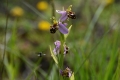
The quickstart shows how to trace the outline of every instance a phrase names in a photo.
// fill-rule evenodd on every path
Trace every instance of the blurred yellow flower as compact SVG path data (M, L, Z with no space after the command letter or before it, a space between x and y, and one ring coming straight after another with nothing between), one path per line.
M45 21L40 21L38 24L38 28L41 30L49 30L50 29L50 25L51 25L49 22Z
M46 10L48 7L48 3L45 1L42 1L38 2L36 6L38 10Z
M115 1L113 0L102 0L102 2L103 2L107 5L111 4Z
M24 13L23 9L21 7L17 6L12 9L11 10L11 15L17 17L19 17L23 15Z
M106 0L106 4L112 4L114 1L115 0Z

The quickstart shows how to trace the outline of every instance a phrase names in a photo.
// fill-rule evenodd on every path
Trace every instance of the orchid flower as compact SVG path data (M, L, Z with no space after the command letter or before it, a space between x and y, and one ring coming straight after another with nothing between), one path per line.
M67 24L68 23L65 23L55 20L55 18L53 18L53 24L50 29L50 32L53 33L54 33L58 30L63 34L67 34L68 33L68 29L66 28Z
M55 48L53 50L54 54L56 55L60 53L60 49L61 43L59 40L57 40L54 42ZM69 47L67 47L64 43L63 47L64 45L64 53L62 54L66 55L68 53Z
M53 51L56 56L60 51L61 42L57 40L58 41L54 42L55 47Z
M60 21L55 20L55 17L53 17L53 24L50 28L50 32L53 33L54 33L58 30L63 34L67 34L68 33L68 29L66 28L67 24L68 23L63 22L65 21L69 18L74 19L76 19L76 17L75 13L71 11L71 9L72 5L70 5L67 10L61 10L63 11L59 10L56 10L57 13L61 14L61 16L59 20Z
M73 19L77 19L76 18L75 12L72 12L71 9L72 5L70 5L67 10L62 10L62 11L60 10L56 10L57 13L61 14L60 21L63 22L69 18Z
M72 72L70 68L68 67L64 70L60 70L60 74L64 77L71 77L72 76Z

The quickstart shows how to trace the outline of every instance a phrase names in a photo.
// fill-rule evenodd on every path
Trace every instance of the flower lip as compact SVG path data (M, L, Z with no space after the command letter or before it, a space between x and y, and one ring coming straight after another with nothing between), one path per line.
M50 33L54 34L55 33L57 29L55 27L51 26L50 31Z
M68 48L65 44L64 47L64 55L68 54L69 50L69 46Z
M55 23L51 26L50 27L50 33L54 33L53 34L58 30L58 25L59 24Z
M69 11L68 10L68 14L67 14L69 18L73 19L77 19L76 18L75 12Z
M64 70L60 70L60 74L65 77L71 77L72 76L72 72L70 68L68 67Z

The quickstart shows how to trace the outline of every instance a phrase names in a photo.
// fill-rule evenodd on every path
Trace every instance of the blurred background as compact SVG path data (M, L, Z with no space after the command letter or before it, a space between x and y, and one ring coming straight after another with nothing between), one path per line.
M7 5L7 1L1 0L0 3L0 63L1 61L0 67L1 69L2 65L3 53L5 45L4 46L5 36L5 31L7 16L8 16L7 30L6 39L7 44L6 45L6 52L3 64L4 64L4 71L0 75L4 74L3 75L3 80L59 80L59 71L56 67L54 62L50 54L49 45L54 46L55 41L60 39L58 30L56 34L51 34L49 30L52 23L51 17L55 16L57 20L61 16L54 11L57 10L67 9L69 5L72 5L72 11L76 13L76 20L69 20L68 27L72 25L71 31L67 39L66 44L70 47L69 54L67 54L65 58L64 67L69 66L75 74L75 80L112 80L110 79L116 80L120 80L118 78L120 75L120 69L116 69L120 67L118 59L119 59L120 47L120 34L119 30L120 30L119 24L120 12L120 0L12 0L8 1L8 7ZM39 57L37 53L41 52L46 55Z

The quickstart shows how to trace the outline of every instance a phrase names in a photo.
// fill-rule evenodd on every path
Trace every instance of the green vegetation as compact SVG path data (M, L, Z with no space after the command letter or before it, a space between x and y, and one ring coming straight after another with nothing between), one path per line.
M0 4L0 61L0 80L120 80L120 26L120 0L106 0L102 2L100 0L94 1L96 0L43 0L42 3L38 0L18 0L20 1L12 0L12 2L8 1L8 7L6 1L2 0ZM50 26L53 24L51 19L53 16L59 19L60 15L55 12L57 10L67 9L69 5L72 5L72 10L76 15L76 19L72 20L70 18L67 27L70 31L68 35L63 35L65 36L60 37L61 35L58 30L55 34L51 34L49 30ZM64 40L69 48L69 53L64 56L55 56L53 52L54 44L55 40ZM70 67L71 71L75 74L70 77L70 79L62 76L59 72L59 68L65 69L66 67ZM6 25L7 23L7 32L5 36L5 33ZM7 16L8 14L8 22L6 23ZM38 56L40 52L42 52L41 56ZM6 44L4 44L6 35ZM5 56L3 60L3 55ZM4 53L5 48L5 54Z

